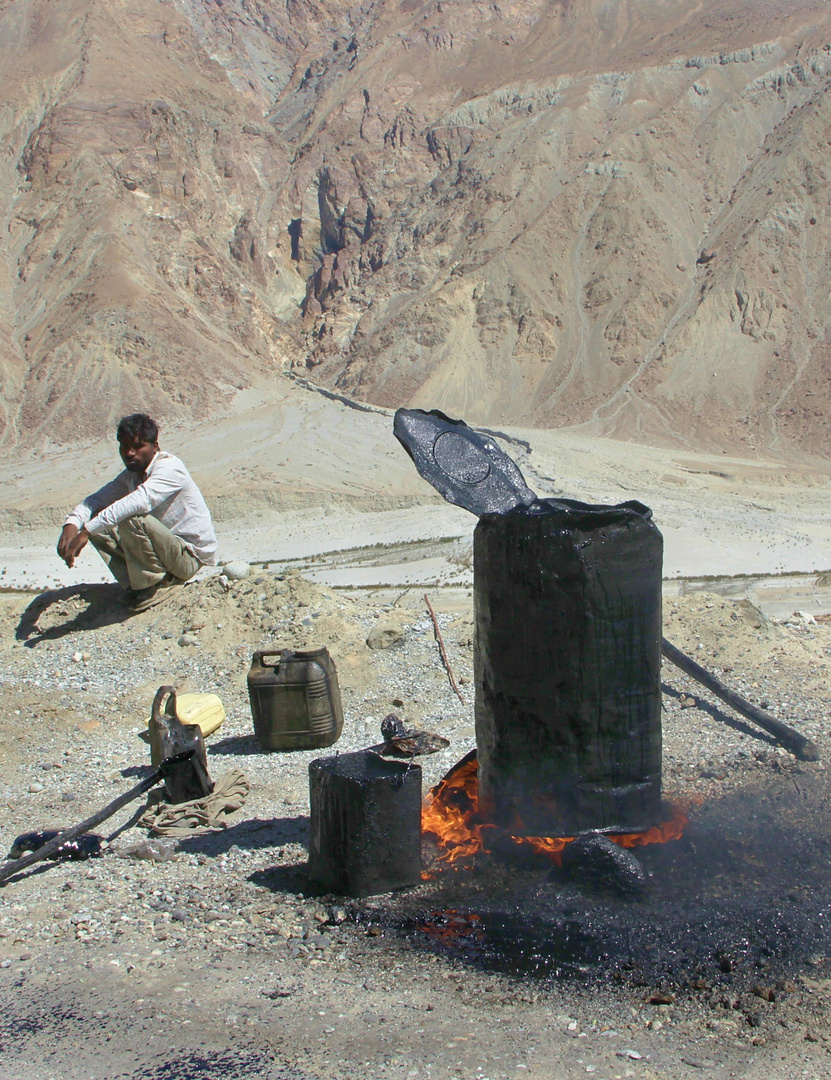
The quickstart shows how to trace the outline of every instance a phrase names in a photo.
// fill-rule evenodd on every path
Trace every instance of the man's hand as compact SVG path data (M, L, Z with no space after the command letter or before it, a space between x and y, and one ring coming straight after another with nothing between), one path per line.
M73 567L77 556L86 545L89 539L89 534L85 528L78 529L74 524L67 523L63 528L57 546L57 552L69 568Z

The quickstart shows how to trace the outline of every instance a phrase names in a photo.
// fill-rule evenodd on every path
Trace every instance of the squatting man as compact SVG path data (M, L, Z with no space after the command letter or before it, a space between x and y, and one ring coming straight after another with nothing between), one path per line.
M120 455L126 469L74 508L66 519L57 546L58 553L70 569L88 541L97 549L118 583L125 588L124 601L129 610L139 612L169 600L202 566L216 564L217 541L210 513L202 495L180 458L159 449L157 424L147 414L139 413L123 417L117 430Z

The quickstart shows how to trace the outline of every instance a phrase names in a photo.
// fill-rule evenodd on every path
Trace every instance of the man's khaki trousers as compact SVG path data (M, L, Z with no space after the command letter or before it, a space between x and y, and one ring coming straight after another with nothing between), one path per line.
M98 551L119 584L137 591L157 585L168 574L183 581L190 579L202 565L181 540L156 518L149 514L134 516L101 533L90 535L90 542Z

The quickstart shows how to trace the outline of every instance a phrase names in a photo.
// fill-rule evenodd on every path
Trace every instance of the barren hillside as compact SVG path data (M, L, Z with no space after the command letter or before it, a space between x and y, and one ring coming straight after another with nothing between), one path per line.
M587 433L741 451L823 456L831 443L827 405L831 385L828 149L831 15L822 0L610 0L528 0L498 5L465 0L371 0L363 5L243 0L0 0L0 350L2 439L9 445L109 431L114 417L139 406L185 422L220 408L235 386L263 386L293 372L370 403L438 406L469 421L543 426L582 425Z

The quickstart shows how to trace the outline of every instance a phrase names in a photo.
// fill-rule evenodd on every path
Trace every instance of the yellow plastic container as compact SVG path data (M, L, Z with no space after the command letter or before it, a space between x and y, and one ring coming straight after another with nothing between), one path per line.
M207 737L219 729L225 718L226 714L223 703L218 695L205 693L187 693L176 695L176 713L178 720L184 724L198 724L203 737ZM147 722L149 728L150 717Z

